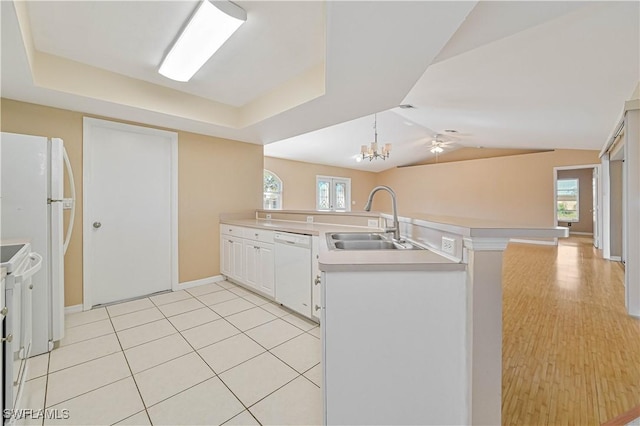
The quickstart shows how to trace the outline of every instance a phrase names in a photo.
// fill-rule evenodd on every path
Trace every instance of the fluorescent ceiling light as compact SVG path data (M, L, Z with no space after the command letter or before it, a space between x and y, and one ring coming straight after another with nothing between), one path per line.
M188 81L246 20L246 12L238 6L228 1L213 1L205 0L200 5L162 62L158 72L164 76L173 80L184 82Z

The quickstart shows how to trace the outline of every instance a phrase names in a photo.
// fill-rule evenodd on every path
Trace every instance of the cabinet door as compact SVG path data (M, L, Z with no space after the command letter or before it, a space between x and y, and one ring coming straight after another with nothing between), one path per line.
M258 266L259 262L259 248L251 242L245 241L244 244L244 282L250 286L254 288L259 288L259 270Z
M259 258L258 267L260 272L259 275L259 290L271 296L275 296L274 285L275 280L274 267L274 246L271 244L260 244L259 249Z
M232 259L231 267L232 269L231 274L232 278L239 280L243 280L244 274L243 245L242 240L234 238L229 238L232 242Z
M220 263L220 268L221 274L231 278L232 275L232 269L233 245L233 241L229 237L225 235L221 235L221 245L220 252L221 256Z

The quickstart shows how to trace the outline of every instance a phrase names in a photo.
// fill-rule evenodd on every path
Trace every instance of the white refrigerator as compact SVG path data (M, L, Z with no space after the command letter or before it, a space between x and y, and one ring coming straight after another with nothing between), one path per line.
M72 226L71 222L65 241L63 234L63 182L65 165L68 170L70 182L74 182L62 139L8 133L2 132L0 136L0 202L1 206L0 227L0 240L7 242L16 239L30 241L32 250L43 255L42 268L32 277L33 289L33 331L32 356L44 353L53 349L54 343L64 337L64 254ZM70 199L65 202L72 207L74 202Z

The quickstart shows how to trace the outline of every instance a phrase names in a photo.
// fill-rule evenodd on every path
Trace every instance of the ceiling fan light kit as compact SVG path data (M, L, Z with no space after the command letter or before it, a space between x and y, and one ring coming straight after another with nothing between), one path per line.
M246 12L238 6L228 1L217 1L204 0L198 7L196 11L163 60L158 71L161 75L173 80L183 82L189 81L193 76L213 55L247 19Z
M377 114L374 114L374 140L369 146L365 145L361 145L361 155L362 160L367 159L371 160L381 158L379 159L385 160L389 157L392 147L392 143L386 143L379 149L377 138Z

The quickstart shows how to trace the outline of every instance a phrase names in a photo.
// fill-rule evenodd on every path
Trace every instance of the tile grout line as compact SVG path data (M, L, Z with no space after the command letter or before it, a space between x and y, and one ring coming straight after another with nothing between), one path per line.
M181 336L193 350L193 351L212 372L213 372L214 376L206 379L187 388L169 397L157 402L154 406L184 392L209 380L213 378L218 378L220 381L244 408L243 411L247 411L260 425L262 425L249 410L242 400L236 395L222 379L219 375L206 361L194 346L185 338L179 330L178 332ZM223 422L226 423L238 415L242 413L242 411L229 418ZM242 334L243 332L235 327L234 325L227 321L231 326L235 328ZM224 317L219 318L224 320Z
M153 423L148 412L146 403L140 391L139 387L132 370L121 343L120 339L111 319L111 313L107 312L108 316L113 328L124 359L131 374L131 378L135 386L141 401L144 408L145 413L151 425L153 426ZM118 421L118 422L122 421L132 416L128 416Z
M154 306L162 314L163 318L169 322L176 332L166 336L165 336L127 348L127 350L165 338L177 333L181 336L193 350L214 374L213 377L217 377L240 403L249 414L259 423L259 421L248 408L251 407L298 378L302 376L314 386L320 387L304 375L308 371L320 364L320 363L315 364L311 367L302 373L300 373L294 368L271 351L271 350L281 346L290 341L304 334L310 334L313 338L318 338L309 332L317 327L315 324L310 330L305 330L283 319L284 316L291 315L298 317L292 312L288 313L282 316L278 316L263 308L262 310L274 316L275 318L264 323L257 325L246 330L240 330L225 317L241 313L256 307L260 308L268 303L275 303L268 301L261 305L256 305L254 302L223 287L219 290L215 290L205 294L209 294L225 290L229 291L238 297L217 303L218 304L227 302L238 298L254 305L253 307L229 314L227 316L223 316L219 314L211 307L217 304L207 305L195 296L190 293L186 290L183 290L191 297L189 297L162 305L157 305L154 301L147 297ZM273 356L296 373L296 376L284 384L263 397L248 407L248 406L244 404L222 379L220 375L261 355L267 352ZM218 373L204 360L198 351L226 340L239 335L242 334L265 350L259 354L232 367ZM183 336L182 332L219 320L223 318L226 322L239 331L239 333L221 340L202 347L203 348L197 349ZM270 349L267 348L249 336L246 332L274 321L281 318L286 323L301 331L301 333L282 342ZM214 320L192 327L182 330L178 330L169 318L194 311L205 307L220 317ZM116 336L119 345L128 367L131 374L130 376L133 380L139 395L143 404L144 410L150 422L151 422L150 416L147 409L205 382L211 378L206 379L160 401L148 407L147 406L143 398L130 365L119 337L118 333L155 322L162 320L160 319L140 324L124 329L116 331L112 320L113 318L106 306L105 309L107 316L114 331L113 332ZM203 306L168 317L158 307L191 299L195 299L204 304ZM137 372L147 371L152 368L165 364L186 355L184 354L163 362L162 363L148 369ZM142 311L151 308L147 307L115 316L116 317ZM109 333L104 335L82 340L69 345L68 346L78 343L106 336L112 333ZM113 352L113 353L96 358L92 360L73 365L79 365L117 353L118 352ZM96 390L109 385L128 378L126 377L93 390ZM93 391L92 390L76 396L69 399L69 400ZM242 413L239 413L224 422L227 422ZM49 369L48 365L47 376L47 382L48 384ZM93 321L80 325L90 324L98 321ZM71 366L57 371L61 371L74 366ZM45 393L45 407L46 405L46 391ZM132 414L137 415L142 411ZM136 299L140 301L144 299ZM50 364L50 356L48 362ZM129 416L121 421L132 416Z
M297 370L279 358L274 354L270 352L270 350L266 348L258 342L251 338L251 336L247 335L246 332L247 331L282 318L276 317L271 320L248 329L244 331L239 329L239 328L229 321L225 317L221 316L221 319L223 319L229 324L240 332L239 334L243 334L247 337L252 340L260 346L264 348L266 352L263 352L233 367L224 371L228 371L253 359L268 352L269 354L273 356L295 372L297 375L292 379L276 389L257 401L250 406L253 406L264 399L280 389L299 377L303 375L297 372ZM249 409L245 404L232 390L226 383L220 375L224 372L222 372L219 374L207 363L195 347L193 347L189 341L183 336L182 336L187 342L194 350L194 351L211 370L214 374L225 386L234 396L242 405L245 409L260 425L262 424ZM277 347L289 341L296 337L298 337L306 332L297 327L293 324L289 324L292 326L297 328L302 331L302 333L274 347ZM210 345L204 347L210 346L232 337L239 335L237 334L224 339L217 342L215 342ZM225 423L232 419L234 416L233 417L225 421ZM183 393L186 389L178 393ZM270 313L269 312L263 309L266 313ZM179 331L178 331L181 335L183 334ZM233 313L228 316L234 315ZM250 303L254 303L247 300ZM286 320L282 320L284 321L288 323ZM219 303L224 303L223 301ZM236 416L240 414L239 412ZM256 307L260 307L256 305ZM203 383L204 381L199 383ZM242 296L237 296L240 297ZM252 309L254 308L249 308ZM193 385L196 386L198 385Z

